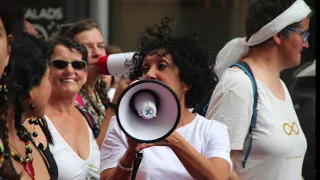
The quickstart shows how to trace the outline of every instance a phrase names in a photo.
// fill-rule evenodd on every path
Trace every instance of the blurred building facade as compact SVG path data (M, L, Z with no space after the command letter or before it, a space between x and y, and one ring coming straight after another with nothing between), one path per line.
M91 18L99 22L101 26L106 44L114 44L120 47L124 51L134 51L137 46L139 37L145 27L153 25L161 20L161 18L167 15L173 15L175 19L175 23L173 23L173 29L175 32L190 33L196 32L201 37L206 38L206 44L212 51L215 56L228 40L238 36L245 36L245 28L244 24L249 5L251 0L49 0L45 1L41 0L30 0L22 2L25 9L25 18L30 21L43 36L47 38L57 35L61 29L61 24L75 21L84 18ZM302 57L302 62L316 60L315 53L316 16L313 16L310 26L310 30L311 34L309 40L310 48L306 50ZM288 85L291 83L292 74L295 68L282 72L282 77ZM315 11L315 0L306 0L309 4Z

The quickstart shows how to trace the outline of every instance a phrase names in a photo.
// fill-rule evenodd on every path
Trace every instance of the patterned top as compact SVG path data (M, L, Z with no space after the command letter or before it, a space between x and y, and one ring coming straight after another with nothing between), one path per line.
M95 138L97 138L100 132L100 126L102 123L104 119L105 115L105 111L108 107L108 105L110 101L108 98L108 94L107 85L99 78L96 84L94 91L97 101L97 103L94 102L93 98L89 93L85 87L81 89L79 94L83 103L83 107L78 102L77 106L78 109L81 108L81 111L86 113L89 114L89 124L94 133Z

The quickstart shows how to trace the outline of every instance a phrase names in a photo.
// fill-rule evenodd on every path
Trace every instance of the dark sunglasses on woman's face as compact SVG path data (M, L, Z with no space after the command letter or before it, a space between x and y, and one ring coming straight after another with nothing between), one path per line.
M48 63L52 66L57 69L64 69L68 67L68 64L71 64L73 68L73 69L78 70L82 70L86 69L87 65L87 62L86 61L76 60L71 61L57 60L52 60Z

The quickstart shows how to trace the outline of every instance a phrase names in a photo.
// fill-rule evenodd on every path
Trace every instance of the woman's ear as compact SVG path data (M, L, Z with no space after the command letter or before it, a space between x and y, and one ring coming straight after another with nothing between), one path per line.
M188 85L184 83L183 82L182 91L187 91L193 86L189 85Z
M277 45L281 44L283 40L283 37L281 33L278 33L272 37L274 41Z
M11 44L14 42L14 36L12 34L8 34L8 43Z
M36 92L37 94L36 89L38 88L32 88L28 94L27 95L27 99L31 99L32 100L35 96Z
M33 91L35 90L31 90L27 95L26 93L25 99L24 97L23 103L25 107L29 107L30 105L30 101L31 103L34 96L35 93L37 93Z

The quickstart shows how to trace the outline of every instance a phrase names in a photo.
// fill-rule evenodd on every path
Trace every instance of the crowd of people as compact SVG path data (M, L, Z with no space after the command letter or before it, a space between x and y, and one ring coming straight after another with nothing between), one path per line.
M63 180L114 180L137 179L141 180L160 179L268 180L303 180L302 168L307 147L307 140L300 125L289 91L280 77L281 71L300 65L302 49L308 48L309 26L312 9L302 0L258 0L251 3L245 23L246 37L235 38L228 42L214 58L210 52L203 39L193 34L174 34L170 26L175 19L171 16L165 17L153 27L147 27L139 39L139 44L131 61L132 67L130 76L116 83L113 76L100 74L97 62L99 58L110 54L121 53L121 49L112 45L105 45L102 32L98 23L90 19L84 19L73 23L62 33L58 36L45 40L23 16L22 8L0 8L0 179ZM123 93L132 81L138 79L160 81L168 86L176 96L180 104L180 118L174 131L167 138L151 143L137 142L123 132L117 120L118 103ZM143 152L143 157L137 170L135 163L138 152ZM196 110L205 101L204 107Z

